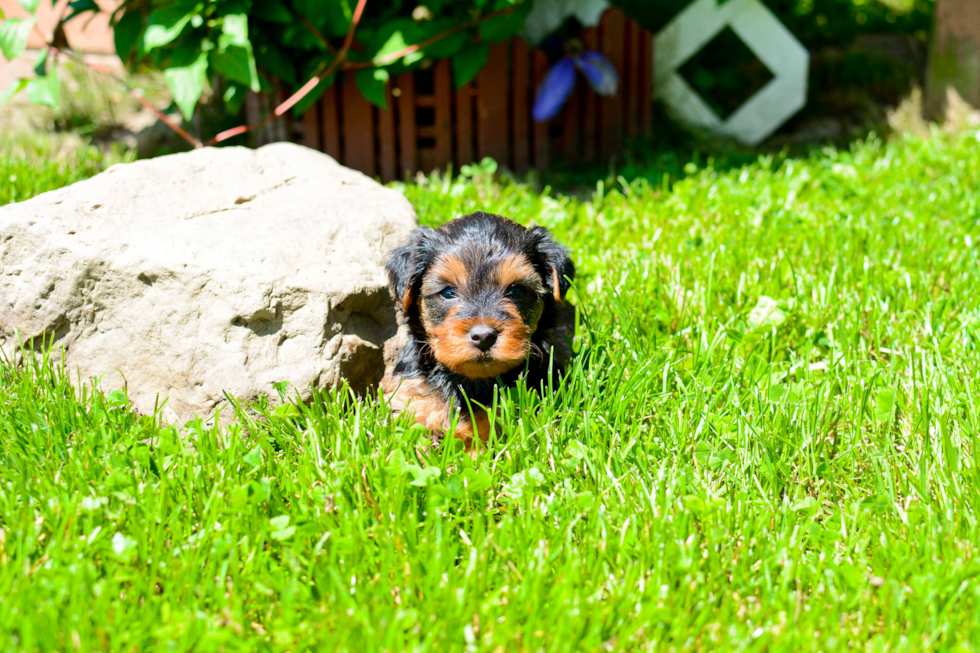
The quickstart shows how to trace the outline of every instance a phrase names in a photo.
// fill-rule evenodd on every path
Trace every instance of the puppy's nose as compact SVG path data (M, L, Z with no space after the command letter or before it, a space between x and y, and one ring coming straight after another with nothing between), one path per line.
M468 334L472 344L483 352L488 351L495 344L498 333L494 328L484 325L479 325L472 328Z

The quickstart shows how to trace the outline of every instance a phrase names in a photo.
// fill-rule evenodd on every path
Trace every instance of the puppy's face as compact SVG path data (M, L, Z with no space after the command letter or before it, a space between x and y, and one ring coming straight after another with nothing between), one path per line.
M541 228L530 230L503 218L477 213L448 223L438 230L418 230L409 244L392 253L388 268L393 290L402 300L405 313L420 320L434 359L454 372L471 379L496 377L523 364L531 353L533 336L544 311L563 298L574 270L566 251Z
M434 357L446 367L468 378L484 378L498 376L523 363L530 352L531 339L543 310L544 283L525 256L517 252L484 252L477 246L464 246L440 255L423 277L420 295L420 314Z

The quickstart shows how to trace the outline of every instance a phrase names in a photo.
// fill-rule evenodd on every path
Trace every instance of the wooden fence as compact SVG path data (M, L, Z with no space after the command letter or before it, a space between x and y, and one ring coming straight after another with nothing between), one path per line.
M579 74L574 92L559 116L548 123L534 123L531 114L535 91L549 68L544 52L529 49L520 37L490 46L489 62L473 82L454 90L450 62L441 60L426 70L403 74L391 83L388 111L380 109L367 102L355 86L353 75L342 75L301 119L280 118L257 135L257 145L287 139L323 151L347 166L388 181L454 164L459 166L490 157L520 174L531 168L546 169L555 159L567 162L606 162L620 154L624 140L651 135L652 36L618 10L612 9L605 13L598 27L583 31L584 47L604 53L620 73L620 91L612 97L598 97ZM245 105L249 123L258 119L272 105L272 99L252 96Z

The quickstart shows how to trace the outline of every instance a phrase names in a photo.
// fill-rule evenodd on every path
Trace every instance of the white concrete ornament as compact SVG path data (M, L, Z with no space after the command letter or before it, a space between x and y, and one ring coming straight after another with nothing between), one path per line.
M716 0L695 0L654 38L655 92L677 119L692 125L709 129L719 135L732 138L748 145L757 145L806 104L809 53L771 12L758 0L729 0L720 6ZM773 79L725 120L720 119L695 90L691 88L677 71L687 60L711 41L726 25L730 27L774 75Z

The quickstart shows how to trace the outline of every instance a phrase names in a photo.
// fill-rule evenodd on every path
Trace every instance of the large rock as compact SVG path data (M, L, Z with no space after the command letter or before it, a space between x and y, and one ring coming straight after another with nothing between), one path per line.
M384 345L397 334L395 312L382 267L384 255L416 226L415 212L403 196L317 152L290 144L273 144L254 151L242 148L207 149L114 167L92 179L0 209L0 350L12 361L21 357L20 343L35 349L49 339L63 348L70 373L81 380L100 379L104 391L125 386L137 409L151 414L156 403L168 400L163 415L170 423L210 416L225 403L224 392L250 402L265 396L276 402L275 382L286 381L307 398L312 387L332 387L345 378L358 391L378 383L384 372Z

